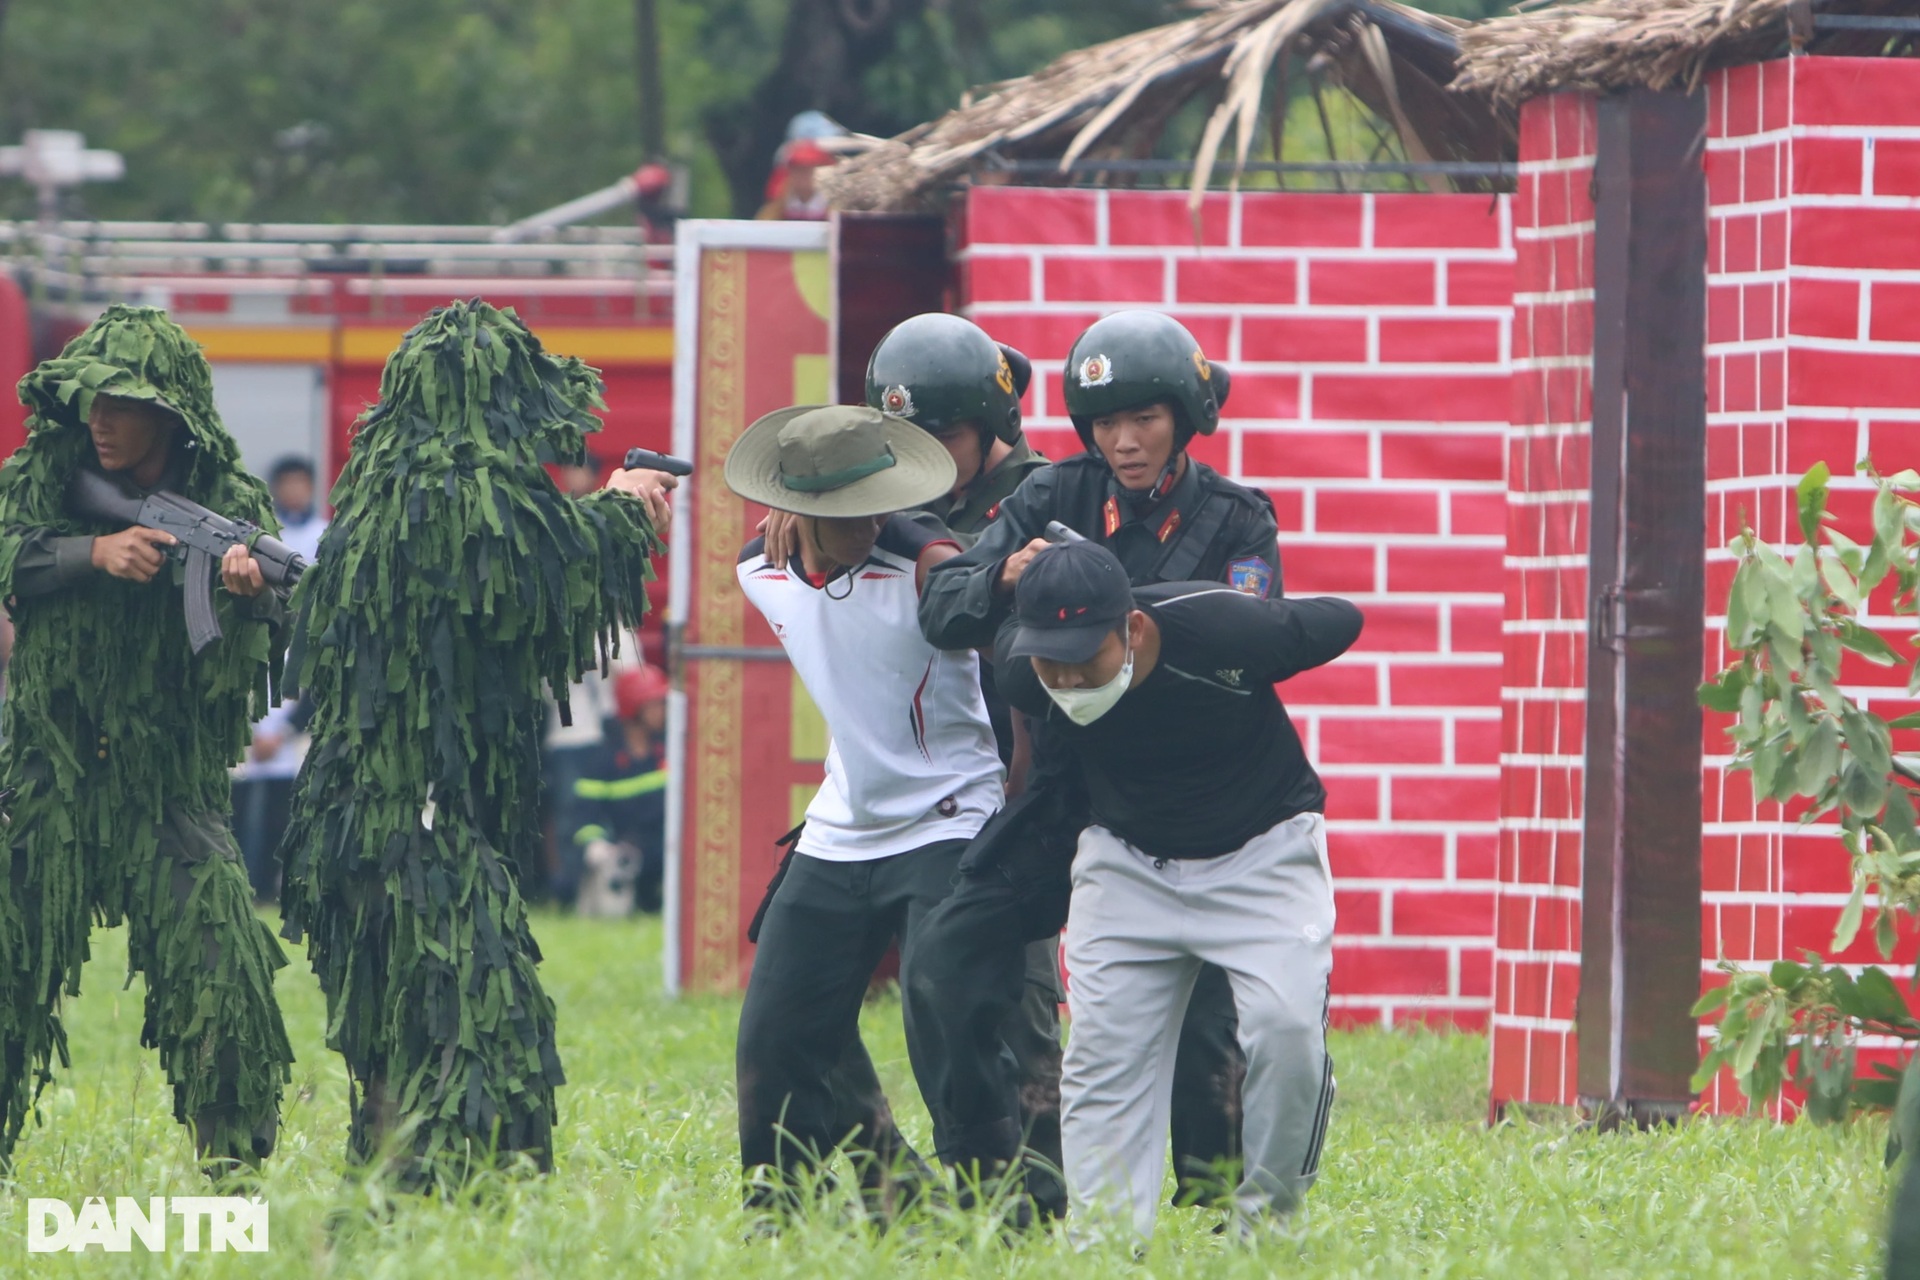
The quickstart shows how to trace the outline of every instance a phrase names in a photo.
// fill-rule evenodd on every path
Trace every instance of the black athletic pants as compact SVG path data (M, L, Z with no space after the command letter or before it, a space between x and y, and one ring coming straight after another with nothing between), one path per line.
M899 1133L859 1040L858 1017L875 966L890 943L898 938L904 987L925 961L925 922L931 909L950 892L964 841L944 841L891 857L859 862L832 862L796 853L766 908L741 1015L736 1055L739 1131L743 1166L754 1183L747 1200L751 1206L789 1203L793 1174L815 1167L842 1145L861 1154L861 1180L869 1188L883 1184L898 1165L917 1177L920 1163ZM904 1022L915 1077L925 1082L930 1060L910 1010Z

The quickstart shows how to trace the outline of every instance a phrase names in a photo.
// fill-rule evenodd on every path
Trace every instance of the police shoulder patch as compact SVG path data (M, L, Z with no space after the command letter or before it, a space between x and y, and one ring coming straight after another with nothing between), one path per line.
M1273 568L1267 561L1257 556L1231 562L1228 567L1227 582L1235 591L1263 598L1267 597L1273 578Z

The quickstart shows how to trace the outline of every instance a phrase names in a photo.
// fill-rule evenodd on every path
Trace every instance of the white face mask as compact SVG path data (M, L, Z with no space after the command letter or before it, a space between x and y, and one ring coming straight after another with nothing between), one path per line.
M1130 688L1134 664L1133 655L1130 645L1123 666L1114 678L1100 687L1059 689L1042 684L1049 696L1076 725L1089 725L1107 713Z

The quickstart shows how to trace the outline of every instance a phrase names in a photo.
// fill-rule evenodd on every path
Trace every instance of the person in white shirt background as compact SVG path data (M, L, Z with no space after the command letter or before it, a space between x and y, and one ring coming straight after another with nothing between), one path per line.
M306 708L291 701L274 706L255 725L247 758L232 769L235 830L257 901L267 904L277 900L279 884L278 846L286 825L294 780L307 748ZM311 563L316 562L327 519L319 502L313 462L300 455L286 455L275 461L268 471L268 484L284 543Z

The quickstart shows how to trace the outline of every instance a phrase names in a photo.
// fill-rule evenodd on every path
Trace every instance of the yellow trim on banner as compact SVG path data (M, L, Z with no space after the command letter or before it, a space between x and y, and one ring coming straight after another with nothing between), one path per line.
M188 332L203 348L209 361L255 361L325 363L334 357L334 330L329 326L215 326L195 323Z

